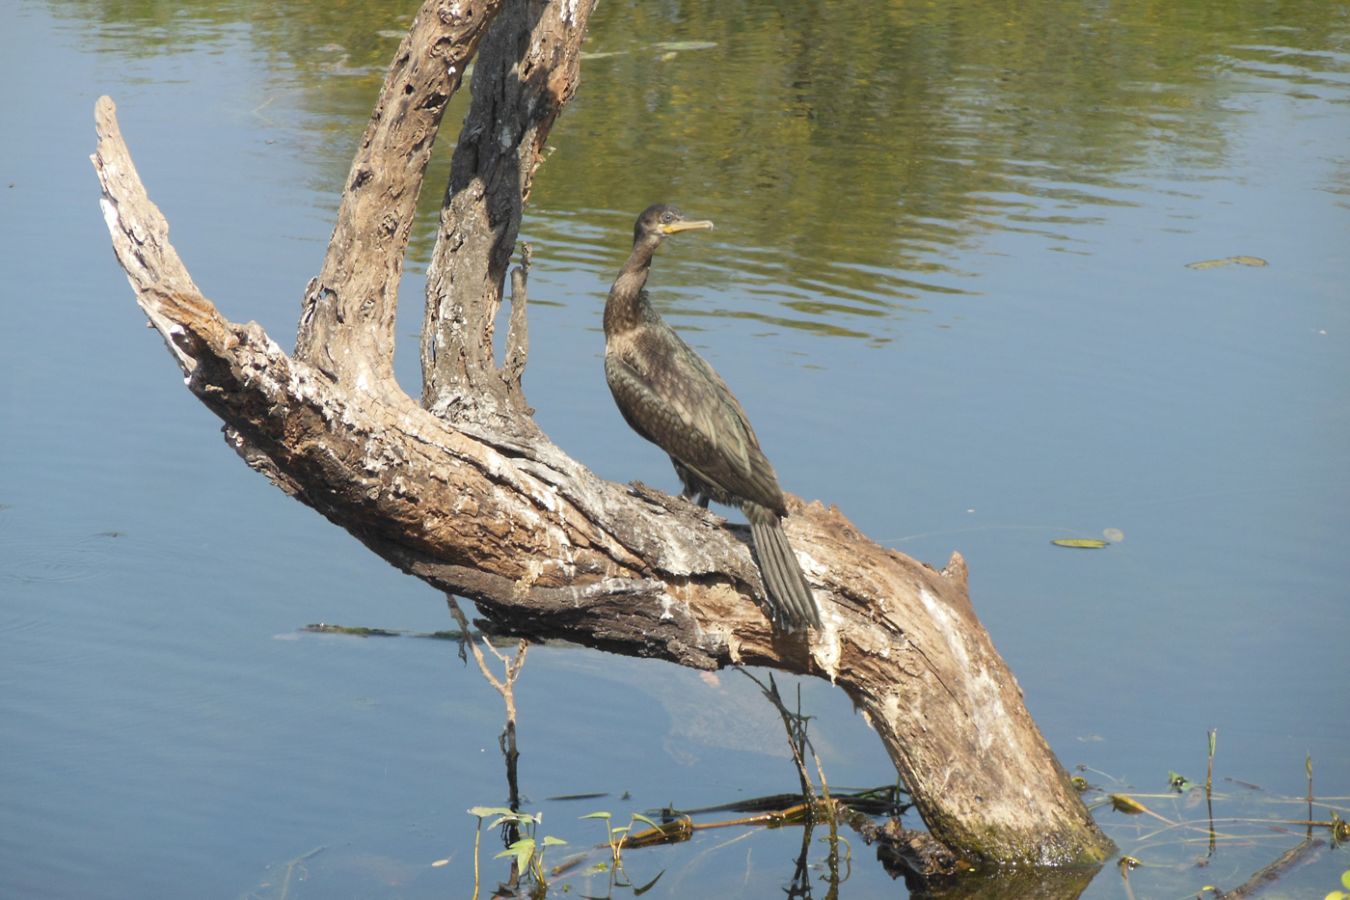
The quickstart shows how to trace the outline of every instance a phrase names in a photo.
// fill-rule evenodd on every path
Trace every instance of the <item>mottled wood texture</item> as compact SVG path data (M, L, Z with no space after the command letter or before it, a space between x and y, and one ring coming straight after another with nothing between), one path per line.
M560 3L428 1L400 48L348 178L328 258L305 294L296 352L290 356L257 325L229 322L197 288L168 240L168 225L137 176L108 97L98 101L96 166L111 240L140 305L184 372L188 388L226 423L226 436L249 464L401 569L442 590L470 598L498 629L705 668L751 663L829 678L845 690L877 731L933 834L960 857L978 863L1060 865L1098 863L1110 849L1024 708L1019 687L973 612L959 554L938 571L866 539L835 509L790 498L787 531L818 597L825 626L807 636L776 635L755 599L761 589L744 532L675 497L601 480L537 432L519 390L524 351L524 273L513 278L519 299L504 367L492 364L492 324L530 182L550 125L577 84L580 41L594 0ZM445 105L480 38L473 111L456 153L428 290L423 362L426 385L420 405L395 385L391 366L396 286L425 166Z

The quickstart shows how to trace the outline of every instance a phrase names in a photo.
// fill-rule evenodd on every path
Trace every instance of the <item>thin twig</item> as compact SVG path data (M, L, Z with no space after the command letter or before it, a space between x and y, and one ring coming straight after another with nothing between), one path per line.
M503 664L504 678L499 680L492 672L482 651L477 643L466 637L465 642L472 653L482 675L502 696L506 710L506 725L498 741L505 761L508 790L508 808L518 811L520 806L517 767L519 755L516 743L516 707L514 699L514 684L525 662L528 646L527 639L520 639L514 657L508 657L493 646L487 636L482 635L483 646ZM463 634L469 635L469 626L453 595L446 594L447 604ZM503 830L508 846L519 838L518 826L513 822L505 822Z
M828 814L830 850L828 857L828 863L830 870L830 887L826 900L837 896L840 882L839 863L839 841L838 826L839 810L831 796L826 775L818 755L812 748L812 755L820 782L824 808Z
M769 676L769 683L767 687L757 678L745 669L739 670L753 681L778 712L785 728L790 750L797 767L802 794L813 809L816 804L816 794L805 765L804 754L809 745L807 734L807 722L809 717L802 715L800 709L800 685L798 689L798 708L796 713L789 711L783 702L772 673Z
M1217 729L1210 728L1208 732L1207 772L1205 792L1209 821L1209 834L1208 857L1212 857L1216 848L1216 835L1214 829L1212 795L1213 767L1217 743Z
M1309 822L1306 835L1307 839L1312 839L1313 802L1314 798L1313 789L1313 767L1311 753L1305 754L1305 768L1307 776L1307 807L1308 811L1307 818Z
M484 634L482 644L504 665L504 681L497 678L490 669L481 649L471 640L466 637L466 641L482 675L499 693L503 698L506 706L508 723L513 725L517 719L513 693L513 685L524 663L529 643L523 638L519 641L514 658L508 657L496 649ZM470 633L468 622L452 595L446 594L447 603L452 615L466 636Z

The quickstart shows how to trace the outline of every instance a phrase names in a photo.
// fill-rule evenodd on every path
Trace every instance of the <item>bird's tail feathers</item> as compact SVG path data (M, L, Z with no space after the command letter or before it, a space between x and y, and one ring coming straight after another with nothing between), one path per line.
M747 517L750 521L753 541L760 571L764 580L771 616L775 624L789 631L798 631L810 626L820 629L821 622L815 601L777 516L768 511L769 515L754 515L747 509Z

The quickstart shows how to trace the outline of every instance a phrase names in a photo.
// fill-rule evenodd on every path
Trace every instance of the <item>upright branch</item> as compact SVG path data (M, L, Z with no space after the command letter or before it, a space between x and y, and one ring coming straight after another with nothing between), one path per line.
M1110 849L1025 709L1018 685L973 611L959 554L939 571L866 539L836 509L786 496L785 530L820 609L821 627L792 635L776 632L754 599L762 589L746 532L679 498L603 481L544 437L531 420L519 388L525 361L524 273L514 280L515 307L502 368L493 363L493 327L526 196L551 124L574 88L589 2L427 0L397 54L348 179L327 260L306 294L296 351L290 356L256 324L231 322L199 291L168 240L168 225L142 186L107 97L96 104L98 145L93 158L112 244L141 306L183 370L189 390L226 423L226 437L250 464L394 565L445 592L469 598L497 628L529 638L558 638L627 655L659 657L697 668L760 665L830 678L846 692L877 732L934 837L974 864L1098 864ZM420 404L395 387L391 365L397 282L421 181L444 106L480 38L472 108L456 154L428 287L423 340L424 389Z
M393 369L397 292L405 252L415 220L416 204L446 106L460 85L466 67L486 29L500 8L502 0L442 0L425 4L401 42L348 175L332 237L319 275L306 286L294 356L350 388L396 392Z
M574 0L566 3L526 0L507 5L489 32L476 61L472 87L473 104L460 133L430 266L422 341L423 405L438 415L491 424L497 429L534 431L520 387L524 353L508 354L504 370L495 365L493 349L494 325L523 210L550 128L577 85L584 25L596 0ZM515 330L524 326L524 271L513 280L512 344L520 345Z

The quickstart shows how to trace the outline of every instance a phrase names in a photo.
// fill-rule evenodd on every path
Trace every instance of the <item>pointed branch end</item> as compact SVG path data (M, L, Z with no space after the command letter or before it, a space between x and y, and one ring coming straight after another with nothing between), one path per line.
M958 551L953 551L946 565L942 571L942 575L954 581L965 592L968 581L968 570L963 555Z

